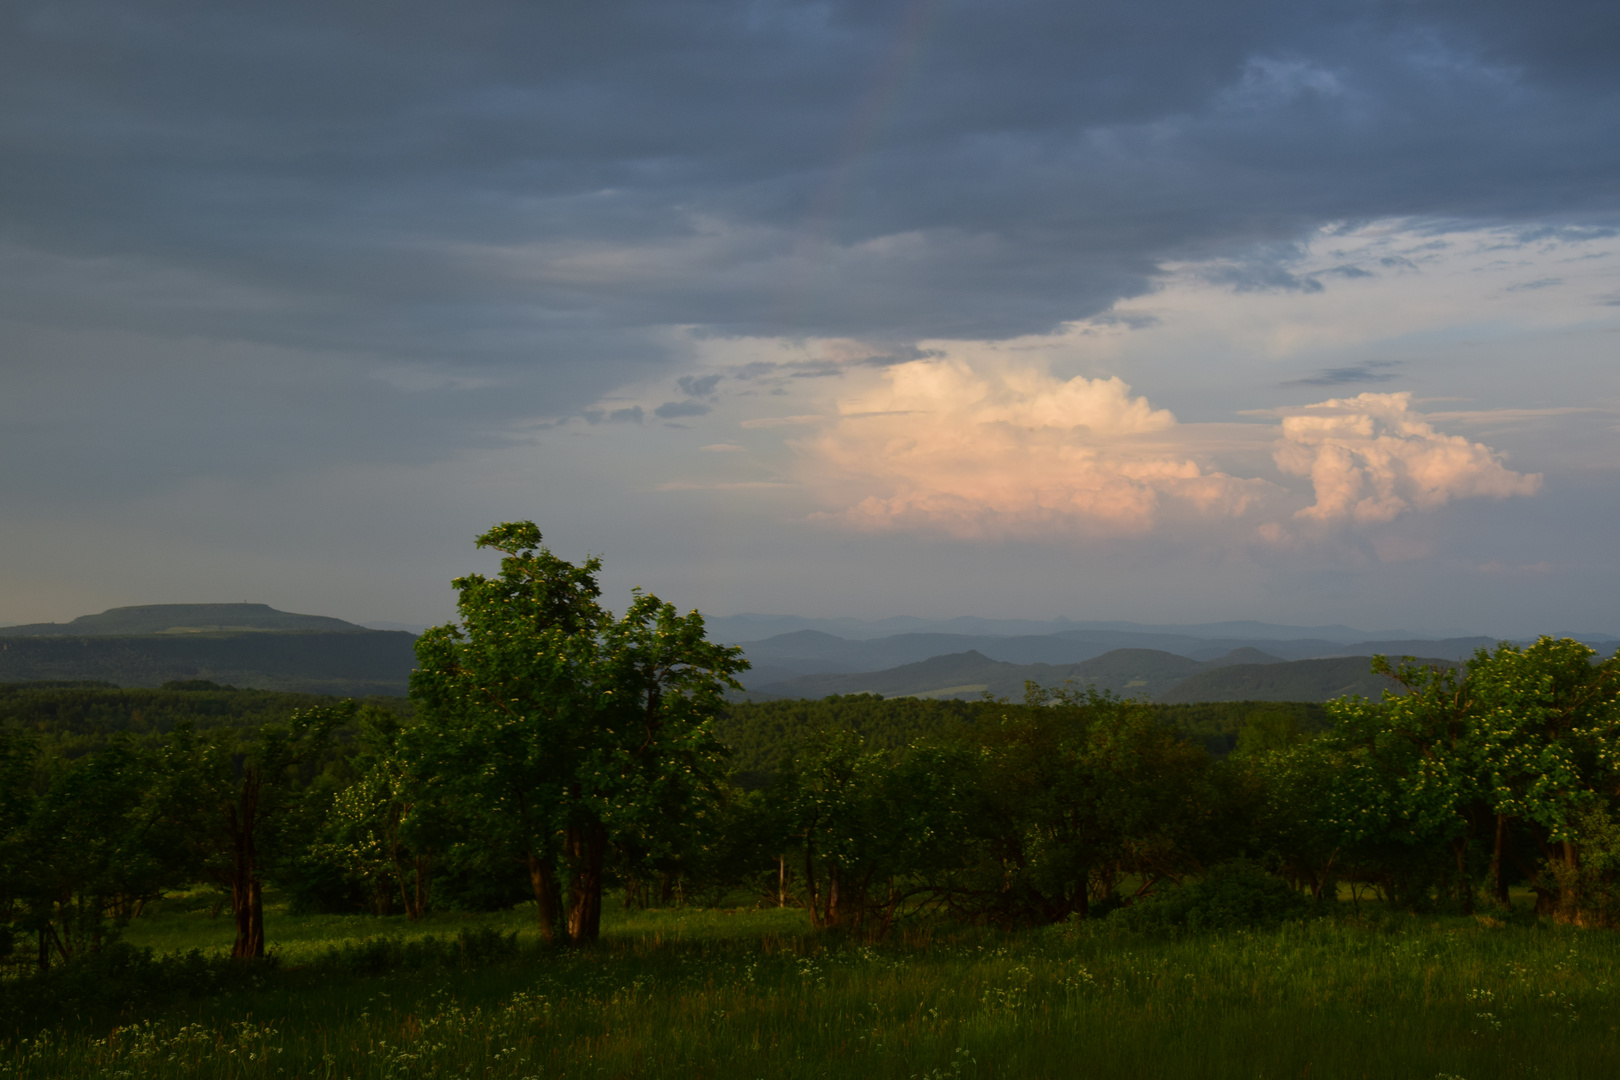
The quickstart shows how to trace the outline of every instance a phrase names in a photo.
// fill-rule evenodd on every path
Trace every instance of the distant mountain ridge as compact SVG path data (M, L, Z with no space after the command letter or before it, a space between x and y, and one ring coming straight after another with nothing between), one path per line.
M1076 621L1061 617L1051 620L990 619L968 616L940 619L899 616L882 619L824 618L746 613L726 616L705 615L710 639L731 643L755 641L799 631L816 631L847 640L869 640L905 634L947 634L996 637L1043 636L1076 631L1119 632L1133 634L1161 634L1187 638L1248 641L1314 639L1346 643L1373 639L1435 638L1447 635L1423 634L1404 629L1368 631L1337 624L1321 626L1297 626L1242 620L1195 624L1146 624L1115 620Z
M1456 663L1498 643L1488 636L1435 639L1412 635L1370 637L1344 626L1286 627L1252 621L1157 627L1136 623L964 619L813 620L774 616L732 616L709 620L711 639L725 641L729 630L790 623L870 629L900 625L907 632L852 638L808 626L741 644L753 667L740 677L747 692L762 697L820 697L839 692L938 697L1021 696L1026 680L1053 687L1068 683L1164 702L1247 700L1317 701L1345 693L1377 694L1390 683L1369 673L1368 656L1378 653ZM414 662L414 635L397 630L370 629L341 619L279 611L264 603L146 605L122 607L64 622L0 627L0 681L100 679L128 686L155 686L177 679L204 679L247 687L333 693L404 694ZM1587 641L1608 652L1616 639L1589 634ZM1273 639L1248 636L1277 631Z
M264 604L248 603L224 603L220 604L178 604L144 605L113 608L98 614L79 617L68 623L39 623L0 627L0 637L81 636L118 636L164 634L239 632L284 632L367 633L367 628L335 618L283 612Z
M954 698L975 699L985 694L1015 700L1022 699L1027 681L1049 688L1069 685L1164 703L1236 701L1293 701L1318 702L1352 693L1374 698L1398 686L1390 677L1372 674L1370 656L1283 661L1252 648L1240 648L1225 656L1203 662L1159 650L1121 649L1074 664L1015 664L994 660L976 651L933 657L923 661L876 672L807 675L758 687L750 695L757 698L820 698L833 694L875 693L888 697ZM1429 657L1423 662L1452 667L1456 661Z
M1438 640L1410 639L1363 640L1348 644L1319 639L1245 641L1241 639L1200 639L1184 635L1088 630L1071 630L1049 635L998 636L913 633L854 642L818 630L801 630L741 645L754 668L740 679L746 688L768 690L770 686L803 676L845 674L880 671L941 656L973 652L1002 663L1060 665L1078 664L1123 649L1169 653L1198 663L1219 660L1241 649L1254 649L1275 660L1298 660L1350 655L1415 655L1455 661L1469 658L1478 648L1495 646L1496 638L1473 637Z
M997 697L1022 698L1026 681L1053 688L1069 683L1080 687L1091 686L1125 696L1157 697L1199 672L1243 662L1273 662L1277 659L1253 649L1240 649L1229 656L1202 662L1164 651L1145 649L1119 649L1082 662L1067 664L1015 664L992 659L976 651L940 656L874 673L808 675L759 688L769 696L819 698L832 694L877 693L889 696L946 697L977 697L987 692Z

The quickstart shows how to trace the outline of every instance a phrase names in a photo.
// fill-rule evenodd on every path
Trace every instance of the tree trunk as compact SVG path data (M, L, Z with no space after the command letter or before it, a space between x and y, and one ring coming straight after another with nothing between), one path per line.
M1464 914L1471 915L1473 911L1473 900L1474 886L1467 873L1467 851L1470 841L1465 837L1457 840L1454 844L1454 850L1458 880L1459 898L1462 904Z
M834 863L829 866L827 898L827 904L824 923L829 928L838 926L840 916L840 878L838 865Z
M392 859L401 897L408 920L417 921L425 914L430 890L431 857L422 855L412 856L411 871L409 876L396 847Z
M265 956L265 941L262 884L256 865L251 884L251 896L250 919L252 957L256 959Z
M901 899L894 886L894 880L891 875L887 881L887 898L884 908L882 920L873 936L879 940L886 938L892 925L893 919Z
M54 924L47 924L46 928L50 936L50 940L55 944L58 953L65 964L71 958L71 954L58 933Z
M1508 816L1504 813L1498 813L1496 821L1494 843L1491 869L1493 881L1493 894L1496 901L1505 906L1510 903L1506 862L1511 836Z
M556 942L557 932L561 919L560 889L549 858L541 858L531 851L526 854L531 881L536 903L540 929L543 941L548 945Z
M813 929L819 930L823 928L823 922L818 893L818 882L814 865L813 849L807 835L805 846L805 884L807 905L810 915Z
M600 822L592 822L581 826L570 826L565 833L565 853L570 869L568 921L567 926L570 942L577 945L599 940L603 882L603 869L607 844L607 829Z
M413 919L418 919L424 915L429 902L431 890L432 860L430 856L416 856L416 867L415 894L416 904Z
M1571 840L1566 839L1562 841L1562 851L1564 871L1561 876L1558 917L1559 921L1580 924L1582 920L1581 904L1582 900L1579 878L1579 854L1577 845Z
M233 846L230 884L233 916L237 932L231 955L233 959L244 961L262 958L264 954L263 909L255 840L260 778L256 770L248 769L243 774L238 803L229 808L226 824Z

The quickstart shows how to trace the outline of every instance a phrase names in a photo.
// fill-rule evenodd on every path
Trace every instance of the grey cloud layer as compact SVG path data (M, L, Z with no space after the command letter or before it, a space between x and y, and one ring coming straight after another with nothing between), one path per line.
M1620 9L1611 3L1125 2L569 3L541 4L11 4L0 21L0 309L11 367L81 364L172 405L171 437L195 452L222 436L186 420L180 401L241 400L240 457L302 461L273 438L297 407L258 388L279 365L300 373L314 416L349 422L349 436L300 444L316 455L430 456L489 441L500 424L581 408L609 389L676 361L656 328L679 324L711 333L857 336L903 351L921 336L998 337L1048 329L1147 288L1162 260L1235 255L1235 287L1322 288L1290 278L1280 258L1300 230L1331 221L1400 214L1493 221L1613 222L1620 208ZM202 368L188 374L123 364L129 341L178 341ZM264 351L239 365L208 359L219 343ZM107 334L99 353L64 342L65 330ZM660 415L697 415L691 400L664 405ZM414 442L389 434L417 424Z

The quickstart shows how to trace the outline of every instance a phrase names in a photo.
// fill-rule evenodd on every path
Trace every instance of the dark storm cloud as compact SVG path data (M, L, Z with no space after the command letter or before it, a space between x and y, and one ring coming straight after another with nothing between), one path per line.
M1321 223L1401 214L1457 221L1603 223L1620 210L1620 7L1610 3L1115 2L567 2L540 5L14 3L0 17L0 308L7 345L0 365L96 372L83 378L153 399L150 428L126 417L130 454L237 445L216 462L429 457L500 439L502 424L580 409L611 388L679 363L659 328L682 325L707 334L847 335L906 346L925 336L998 337L1048 329L1146 289L1163 259L1225 258L1234 288L1322 289L1286 268L1290 242ZM234 400L243 420L222 432L193 413ZM153 367L126 358L169 342L182 359ZM102 431L93 408L76 413L88 444ZM300 391L277 394L291 372Z

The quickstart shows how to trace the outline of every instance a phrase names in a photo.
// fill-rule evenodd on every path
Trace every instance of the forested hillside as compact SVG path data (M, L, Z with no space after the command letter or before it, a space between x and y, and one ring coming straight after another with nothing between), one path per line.
M1383 692L1399 690L1398 684L1391 677L1371 671L1370 657L1357 656L1263 664L1236 664L1198 671L1155 697L1156 701L1168 704L1241 701L1296 702L1324 702L1351 694L1377 699ZM1441 659L1423 658L1418 663L1443 668L1457 668L1456 662Z
M73 757L100 748L119 738L155 744L184 725L203 732L220 727L251 736L267 725L283 722L295 711L337 705L340 699L330 696L237 688L197 680L170 683L158 688L121 688L108 683L80 682L40 682L0 685L0 727L25 733L55 755ZM407 720L412 712L409 700L401 697L364 698L366 704Z
M130 687L157 687L176 680L201 680L271 690L348 695L404 695L414 660L414 636L403 631L311 632L166 633L137 636L0 636L0 682L100 680Z

